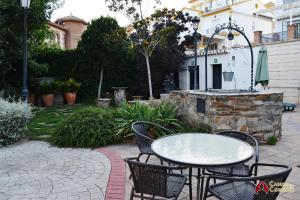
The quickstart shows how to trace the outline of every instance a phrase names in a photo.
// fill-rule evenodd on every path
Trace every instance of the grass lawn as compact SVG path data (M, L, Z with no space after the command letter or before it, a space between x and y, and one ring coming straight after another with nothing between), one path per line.
M26 134L29 139L38 140L45 140L47 141L55 131L59 123L67 116L74 112L86 107L88 107L91 105L79 105L69 106L66 105L62 106L58 106L41 108L37 108L34 112L34 116L28 124L28 129Z

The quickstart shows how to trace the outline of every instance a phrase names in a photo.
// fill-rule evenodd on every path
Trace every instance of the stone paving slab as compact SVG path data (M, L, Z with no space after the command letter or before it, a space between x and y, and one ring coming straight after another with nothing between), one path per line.
M52 147L47 143L35 141L29 141L20 143L4 148L0 148L0 200L59 200L103 200L111 167L110 162L103 154L95 151L84 149L67 149Z
M292 166L293 170L288 178L287 182L296 185L295 192L291 193L281 193L277 200L300 200L300 168L296 167L300 164L300 110L298 107L295 112L285 112L282 119L283 131L281 140L274 146L266 145L260 145L260 162L276 163L280 164L280 163ZM113 145L109 147L112 150L119 153L123 158L130 157L134 157L138 155L139 151L136 145L132 144L124 144L120 145ZM126 173L127 177L126 182L126 187L125 198L126 200L130 199L130 193L132 185L132 181L128 179L130 173L128 167L126 167ZM188 188L185 187L179 199L182 200L188 200L189 198ZM158 163L158 160L154 158L150 159L150 163ZM262 170L262 173L272 173L267 168ZM193 191L197 190L195 184L193 186ZM193 179L192 182L196 183L196 179ZM216 199L214 198L208 198L211 199Z

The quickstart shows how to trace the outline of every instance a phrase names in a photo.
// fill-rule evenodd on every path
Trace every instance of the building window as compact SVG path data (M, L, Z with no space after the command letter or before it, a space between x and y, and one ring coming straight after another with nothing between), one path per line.
M60 34L58 33L56 33L55 37L55 41L59 46L60 44Z

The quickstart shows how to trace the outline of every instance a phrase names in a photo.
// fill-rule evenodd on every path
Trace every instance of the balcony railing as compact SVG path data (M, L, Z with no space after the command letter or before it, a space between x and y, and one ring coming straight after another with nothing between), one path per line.
M269 43L283 41L287 41L288 38L287 31L282 31L284 32L280 32L268 34L262 35L262 42L265 43Z

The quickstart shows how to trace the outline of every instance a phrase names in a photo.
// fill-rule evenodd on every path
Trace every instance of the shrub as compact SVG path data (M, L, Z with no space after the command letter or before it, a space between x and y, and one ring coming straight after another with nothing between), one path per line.
M113 142L113 132L114 118L114 111L112 110L89 107L90 108L85 108L73 113L64 120L61 123L58 127L56 132L53 134L52 141L55 145L62 147L97 147L107 145Z
M8 101L1 99L0 100L0 147L8 145L21 139L24 135L26 128L26 123L30 118L32 115L32 111L31 113L32 107L28 104L26 104L21 101L14 101L12 100Z
M123 104L117 111L117 115L115 129L115 136L117 140L121 140L125 138L129 137L133 135L131 127L132 123L139 121L146 121L156 123L172 130L176 130L181 128L180 121L178 120L177 111L176 107L168 103L162 103L156 106L150 106L138 103L136 103L131 105L127 104ZM159 137L164 135L166 133L162 132L153 130L154 137Z
M266 142L268 143L266 144L272 145L276 145L276 144L278 141L277 137L273 136L269 136L271 137L268 137Z

